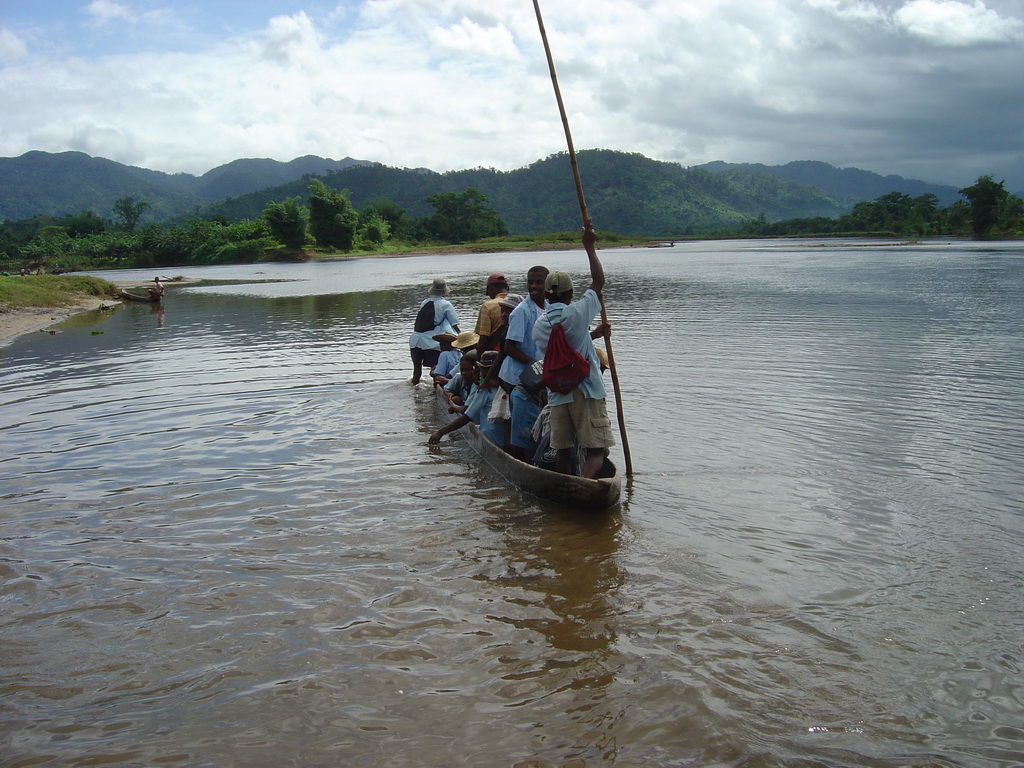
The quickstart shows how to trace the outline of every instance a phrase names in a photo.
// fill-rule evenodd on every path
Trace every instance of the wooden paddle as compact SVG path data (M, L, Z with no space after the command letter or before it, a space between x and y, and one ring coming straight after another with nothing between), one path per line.
M540 33L543 43L553 86L564 130L584 227L590 226L592 222L588 214L582 185L568 121L557 80L556 71L545 30L538 0L533 0ZM617 407L618 422L625 462L625 472L627 477L632 477L632 466L623 413L620 385L614 360L610 335L607 331L604 337L609 367L611 374ZM603 295L599 293L602 321L607 326L608 320Z

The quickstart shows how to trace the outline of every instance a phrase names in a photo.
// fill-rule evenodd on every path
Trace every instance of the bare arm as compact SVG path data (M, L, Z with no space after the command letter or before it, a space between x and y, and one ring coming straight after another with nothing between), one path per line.
M461 415L443 427L432 433L428 441L431 445L439 443L443 436L447 434L463 427L470 423L471 419L467 416Z
M504 347L504 352L505 356L510 357L519 362L528 365L535 361L520 349L519 343L513 340L506 339Z
M603 288L605 281L605 277L602 265L596 253L596 234L593 228L592 222L588 222L587 226L583 227L582 238L583 244L587 253L592 280L590 288L599 294Z
M489 350L492 336L488 335L484 335L478 334L479 338L476 349L478 357L482 356L484 352Z

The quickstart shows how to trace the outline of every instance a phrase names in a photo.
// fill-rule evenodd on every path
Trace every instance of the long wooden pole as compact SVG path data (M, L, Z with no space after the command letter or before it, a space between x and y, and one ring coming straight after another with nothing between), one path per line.
M538 24L546 55L552 83L564 130L584 227L590 226L592 222L588 214L579 170L568 121L557 80L555 67L545 29L538 0L533 0ZM612 347L610 335L606 331L605 338L606 350L616 399L619 428L625 462L626 477L632 477L633 471L625 425L620 387ZM600 294L602 322L607 326L608 320L603 295Z

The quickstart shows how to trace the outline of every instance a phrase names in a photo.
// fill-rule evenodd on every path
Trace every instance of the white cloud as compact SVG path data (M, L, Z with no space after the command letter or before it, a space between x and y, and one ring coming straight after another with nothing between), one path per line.
M1024 39L1024 22L1018 19L1004 17L978 0L971 3L960 2L956 0L912 0L894 13L894 20L910 33L939 45L964 46L989 42L1007 42Z
M114 20L134 21L136 16L131 6L125 3L116 2L116 0L92 0L84 10L98 22L106 22Z
M852 21L869 22L884 22L887 18L886 12L876 3L867 1L857 0L851 3L847 0L807 0L807 5L811 7L829 11L839 18Z
M293 63L310 62L320 53L321 39L312 22L305 12L301 11L294 16L276 16L270 20L266 35L266 39L262 46L262 55L269 60L285 65Z
M500 26L483 26L479 23L467 18L463 18L451 26L434 28L430 33L432 41L443 51L449 51L456 55L467 57L475 57L482 60L497 59L513 60L519 57L510 29Z
M104 55L49 53L61 47L7 45L21 58L0 70L0 155L73 148L147 167L200 173L237 157L349 156L401 166L446 170L479 166L514 169L566 148L531 3L513 0L371 0L320 16L310 9L256 19L167 18L149 25L158 4L142 6L129 46ZM689 165L714 160L779 163L808 158L963 185L1019 156L1024 115L1024 85L1018 75L1023 46L1005 35L1022 23L1006 2L992 27L993 10L979 3L816 0L590 0L583 15L573 0L544 0L544 19L577 149L604 146ZM182 30L222 28L255 30L201 37ZM958 26L961 36L954 47L949 28ZM151 39L151 28L175 32ZM994 45L997 28L1004 31L1004 41ZM61 39L72 45L74 28ZM26 35L13 28L15 42Z
M28 50L26 43L11 30L5 27L0 27L0 63L9 62L16 62L26 57Z

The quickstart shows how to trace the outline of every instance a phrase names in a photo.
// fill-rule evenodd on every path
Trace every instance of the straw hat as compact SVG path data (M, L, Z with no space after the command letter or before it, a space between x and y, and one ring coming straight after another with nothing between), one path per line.
M457 349L465 349L475 347L479 340L479 335L472 331L462 331L455 339L452 343L452 346Z

